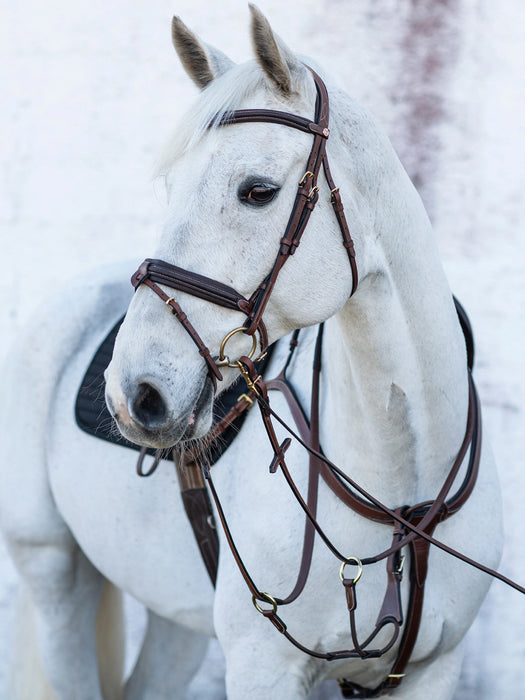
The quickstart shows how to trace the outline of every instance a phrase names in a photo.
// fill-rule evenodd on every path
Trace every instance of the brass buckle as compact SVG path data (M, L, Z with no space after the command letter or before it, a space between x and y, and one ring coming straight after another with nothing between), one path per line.
M330 203L334 203L335 199L335 197L334 195L339 192L339 187L336 187L330 191Z
M173 297L169 297L165 302L166 305L172 314L175 315L175 311L173 307L171 306L171 302L177 303L175 298Z
M252 392L258 397L261 395L256 385L256 383L262 379L261 375L259 375L252 381L251 377L242 363L238 359L233 365L229 365L237 368L242 375L247 385L248 389Z
M319 191L319 188L316 184L310 191L307 197L308 200L312 201L315 197Z
M299 182L299 186L303 186L306 182L307 179L310 178L313 180L315 176L313 172L307 170Z
M401 575L403 572L404 564L405 560L405 556L403 553L400 558L400 562L398 566L395 571L396 574Z

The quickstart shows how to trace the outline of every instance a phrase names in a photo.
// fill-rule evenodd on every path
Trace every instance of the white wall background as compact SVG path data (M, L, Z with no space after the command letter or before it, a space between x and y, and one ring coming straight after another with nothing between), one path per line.
M429 206L452 287L470 313L477 339L476 377L484 405L485 424L499 462L505 502L508 547L501 569L525 582L525 554L520 521L525 490L524 371L525 237L525 57L522 45L525 5L521 0L291 0L259 0L259 5L291 47L332 68L350 92L371 107L382 119ZM163 189L150 178L155 160L176 121L195 93L170 48L170 16L178 13L201 36L239 60L249 57L248 12L244 1L166 0L132 3L123 1L3 0L0 6L0 242L2 257L0 280L0 360L20 326L31 319L37 305L66 279L100 263L123 258L141 259L149 253L162 218ZM522 698L521 670L525 656L525 600L496 582L492 589L483 622L472 628L464 680L457 698ZM0 549L0 657L13 597L14 576L4 550ZM505 660L493 651L500 646L509 654Z

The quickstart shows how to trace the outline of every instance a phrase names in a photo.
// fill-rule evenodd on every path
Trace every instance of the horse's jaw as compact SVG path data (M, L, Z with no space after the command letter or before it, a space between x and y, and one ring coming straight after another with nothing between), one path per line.
M193 391L184 393L184 400L179 403L164 395L152 380L135 382L131 388L127 382L127 390L123 391L120 383L112 372L111 365L106 372L106 402L110 413L123 437L136 444L157 449L171 448L181 441L204 437L211 429L214 392L213 381L206 375Z

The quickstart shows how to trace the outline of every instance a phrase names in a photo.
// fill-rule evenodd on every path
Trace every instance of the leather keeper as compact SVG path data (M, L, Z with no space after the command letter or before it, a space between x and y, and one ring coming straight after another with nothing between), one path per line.
M287 628L285 624L271 609L262 613L276 628L279 632L284 634Z
M352 240L348 240L350 241L343 241L344 248L345 247L348 251L352 258L355 258L355 249L354 244Z
M419 588L423 587L426 579L428 568L428 555L430 546L429 542L419 537L417 537L410 543L414 553L414 559L413 564L415 575L416 584Z
M349 612L353 612L356 609L357 605L355 590L355 586L354 579L350 579L344 578L343 583L345 590L348 608Z

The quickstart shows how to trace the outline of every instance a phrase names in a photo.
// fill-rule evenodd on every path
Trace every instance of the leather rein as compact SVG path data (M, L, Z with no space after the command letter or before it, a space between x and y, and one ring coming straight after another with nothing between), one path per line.
M196 532L211 579L215 583L219 543L211 519L211 509L201 474L206 478L228 543L238 567L252 595L253 604L289 641L302 651L319 659L376 658L388 652L397 641L403 628L396 658L389 674L373 689L363 687L342 678L339 682L343 696L353 698L377 697L392 690L400 684L416 641L421 617L429 549L431 544L525 593L525 588L445 545L433 537L435 526L461 509L473 490L478 472L481 452L481 415L479 401L472 377L473 345L469 321L460 304L455 300L460 322L465 335L469 360L469 403L466 429L462 445L436 500L392 510L362 488L323 454L319 440L319 402L323 325L319 326L313 364L310 416L309 421L286 374L298 341L299 331L294 332L286 365L274 380L264 381L257 369L257 364L265 355L269 342L262 317L280 270L297 248L319 196L318 178L322 167L330 190L330 200L339 225L352 272L352 295L357 290L358 278L354 247L340 195L331 175L325 146L329 135L329 104L327 90L321 78L311 69L317 93L314 121L275 110L239 110L229 113L218 121L217 126L254 122L269 122L294 128L313 135L313 142L305 172L299 183L293 207L271 270L248 299L228 285L157 259L146 259L130 279L135 289L144 283L161 298L189 335L207 364L209 375L215 383L222 380L221 366L237 368L246 381L248 392L212 432L210 439L217 439L233 418L257 403L274 454L269 472L280 470L306 516L302 558L295 586L285 599L278 598L260 590L251 577L236 547L206 461L202 455L186 454L184 468L177 468L185 506L191 521L197 510L201 533ZM309 649L291 635L277 610L297 599L303 590L308 577L316 532L341 564L340 576L346 595L353 648L326 652ZM343 502L363 517L393 526L392 546L377 555L363 559L341 553L322 530L316 518L319 476ZM246 319L244 325L231 331L222 342L218 356L213 356L175 298L166 293L159 285L182 291L223 307L244 312ZM363 642L357 638L355 614L357 605L356 586L364 567L385 560L387 579L386 591L374 629ZM286 466L285 455L292 438L279 443L273 425L275 419L309 452L309 483L305 501ZM230 338L241 331L253 338L251 353L231 362L225 348ZM294 431L271 408L268 396L270 390L279 390L288 402L296 427ZM400 591L404 570L404 546L410 553L410 591L405 620L402 612ZM389 625L392 630L390 638L382 648L374 648L373 641L381 630ZM449 495L468 451L469 457L463 481L454 495ZM187 495L199 490L199 506L188 505ZM137 471L143 476L151 474L158 464L158 456L149 472L142 472L143 450ZM254 359L258 334L261 354ZM352 575L346 573L347 567L352 569Z

